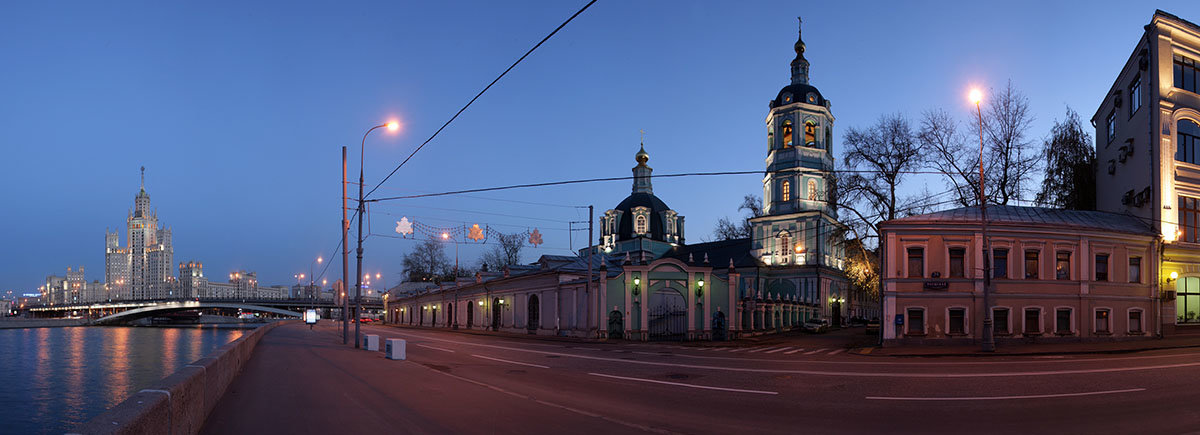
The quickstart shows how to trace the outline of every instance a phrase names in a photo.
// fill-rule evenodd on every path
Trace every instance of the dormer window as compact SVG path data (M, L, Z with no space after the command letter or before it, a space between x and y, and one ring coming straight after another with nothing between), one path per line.
M817 98L815 93L808 93L806 97L806 101L810 104L816 104Z
M784 104L788 104L792 103L792 99L793 97L791 93L785 93L783 94L783 98L782 100Z
M648 222L645 215L638 215L635 219L635 232L639 234L643 234L647 233L648 226Z
M790 197L791 192L790 181L784 180L781 185L781 189L782 193L781 196L783 202L787 202L791 200L791 195Z
M793 128L792 124L790 120L783 122L782 132L783 134L783 139L784 147L793 147Z
M816 132L816 128L814 123L810 121L805 123L805 145L810 147L815 145Z

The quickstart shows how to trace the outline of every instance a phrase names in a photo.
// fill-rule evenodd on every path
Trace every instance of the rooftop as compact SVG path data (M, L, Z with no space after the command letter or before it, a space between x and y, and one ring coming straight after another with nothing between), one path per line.
M997 205L987 206L988 225L1003 224L1018 225L1038 225L1087 230L1096 230L1153 236L1159 234L1143 219L1128 215L1108 212L1055 209L1050 208ZM922 223L968 223L980 220L979 207L963 207L896 219L887 222L883 225Z

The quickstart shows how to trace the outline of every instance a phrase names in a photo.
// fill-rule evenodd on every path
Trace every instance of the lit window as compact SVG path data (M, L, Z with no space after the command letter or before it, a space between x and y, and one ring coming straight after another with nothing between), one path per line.
M810 146L815 145L816 129L814 122L805 122L805 145Z
M1070 279L1070 252L1066 251L1060 251L1056 253L1056 279L1061 280L1066 280Z
M1025 279L1038 279L1039 275L1039 251L1035 250L1027 250L1025 253Z
M807 187L808 199L814 201L818 199L817 190L817 184L815 180L811 179L807 181Z
M783 137L784 147L793 147L793 128L790 120L784 122L782 130Z
M790 192L791 194L790 181L784 180L781 187L782 193L782 201L785 202L790 201Z
M647 231L647 218L643 215L638 215L635 219L635 231L639 234L645 234Z
M1097 333L1110 333L1109 316L1109 310L1105 309L1100 309L1095 311L1095 328Z
M781 261L786 262L789 257L790 259L790 235L787 231L782 231L779 236L780 238L780 244L779 249Z

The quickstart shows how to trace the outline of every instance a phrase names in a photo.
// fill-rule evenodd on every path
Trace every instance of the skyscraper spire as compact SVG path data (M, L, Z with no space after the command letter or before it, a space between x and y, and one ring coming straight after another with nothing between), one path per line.
M140 189L144 194L144 177L145 167L141 165L140 172L141 170L141 176Z
M794 49L796 53L796 57L791 62L791 84L808 84L808 80L809 62L804 58L805 45L802 39L802 21L801 17L797 17L798 21L798 37L797 41L794 45Z

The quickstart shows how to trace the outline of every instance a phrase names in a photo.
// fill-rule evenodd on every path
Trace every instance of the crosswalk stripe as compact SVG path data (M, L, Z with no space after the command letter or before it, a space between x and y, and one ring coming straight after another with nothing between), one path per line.
M828 355L832 355L837 354L844 351L844 349L838 349L829 353Z
M731 354L733 352L737 352L745 350L750 348L738 348L730 350Z
M804 353L804 355L810 355L815 354L828 350L828 348L822 348L816 350Z
M748 353L754 353L769 349L773 348L769 346L765 347L762 347L753 349L747 352Z
M785 353L783 354L788 355L799 352L805 350L804 348L797 348L797 349L785 352Z
M788 347L784 347L765 352L767 354L769 354L787 350L793 348L789 346Z

